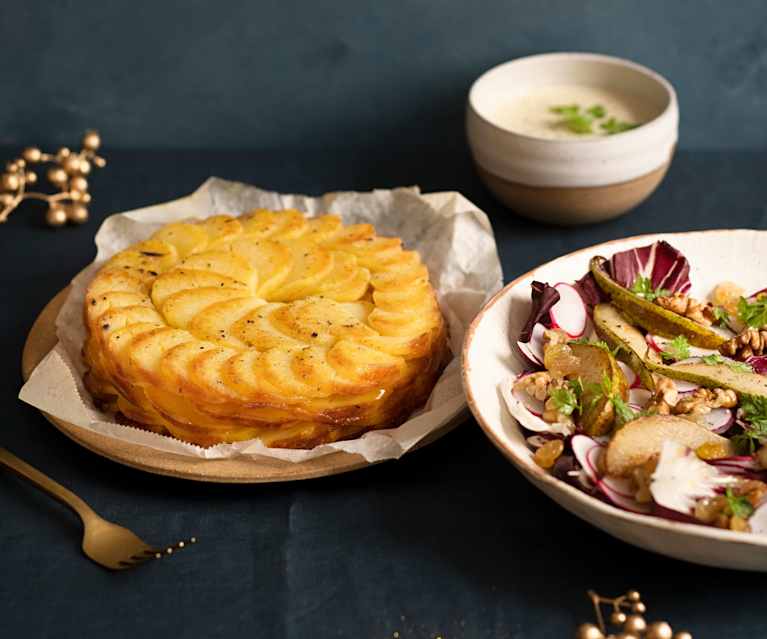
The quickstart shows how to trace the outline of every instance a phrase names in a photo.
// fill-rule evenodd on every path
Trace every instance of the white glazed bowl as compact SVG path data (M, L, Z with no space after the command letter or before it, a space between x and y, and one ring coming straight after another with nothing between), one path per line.
M764 274L767 270L767 231L724 230L641 236L604 243L563 256L519 277L496 294L474 320L467 333L463 351L463 380L469 406L480 425L493 443L530 481L567 510L595 526L631 544L672 557L706 565L744 570L767 571L767 535L741 533L632 513L611 506L554 477L536 465L519 425L507 411L498 391L498 384L525 369L521 356L510 346L527 318L530 307L530 284L534 279L552 283L579 279L587 270L589 259L595 255L609 256L618 251L664 239L683 252L691 263L692 296L706 296L719 281L734 280L750 291L764 288Z
M492 68L477 79L469 93L466 122L468 142L480 176L496 196L518 213L547 222L574 224L595 222L625 213L649 196L665 175L676 145L678 132L678 106L674 89L664 78L647 68L624 59L589 53L551 53L517 59ZM496 113L500 104L535 87L569 84L616 89L639 96L656 117L637 128L617 135L572 139L543 139L517 133L498 124Z

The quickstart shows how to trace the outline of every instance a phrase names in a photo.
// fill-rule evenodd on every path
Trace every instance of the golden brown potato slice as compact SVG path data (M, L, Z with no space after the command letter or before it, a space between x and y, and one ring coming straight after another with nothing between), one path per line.
M151 238L162 241L175 246L179 260L191 254L204 250L209 242L209 237L205 230L196 224L184 223L173 223L165 226L158 230Z

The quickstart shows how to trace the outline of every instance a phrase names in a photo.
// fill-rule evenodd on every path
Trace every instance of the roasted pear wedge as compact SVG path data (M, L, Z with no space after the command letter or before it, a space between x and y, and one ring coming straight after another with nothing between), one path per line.
M682 362L670 365L664 364L658 354L648 347L640 331L635 328L623 314L610 304L600 304L594 308L594 322L597 334L613 348L621 347L624 360L640 377L645 387L651 390L654 386L650 372L655 372L670 378L687 381L709 388L722 388L734 390L739 396L750 395L767 397L767 376L763 375L735 370L725 364L708 365L701 361L691 362Z
M670 378L688 381L709 388L721 388L734 390L739 396L749 395L767 397L767 376L760 374L735 370L724 364L709 365L701 362L681 362L671 365L657 365L653 367L655 371Z
M613 280L604 269L605 258L597 256L591 259L590 270L601 289L610 296L613 304L617 307L635 324L640 326L651 333L670 338L683 334L691 344L705 348L716 349L726 340L723 336L712 330L677 314L663 308L633 293Z
M651 390L654 388L654 380L652 376L650 366L654 364L662 364L660 356L650 348L641 332L633 326L627 318L611 304L605 303L596 305L593 312L593 318L595 329L599 337L603 340L616 352L616 356L627 364L639 377L644 387Z
M604 394L602 387L606 379L613 393L626 400L628 391L628 385L625 377L612 354L607 350L599 346L591 344L571 343L572 352L580 361L578 373L571 376L580 378L585 390L581 398L584 409L578 424L587 435L598 436L608 433L612 428L614 417L614 408L610 397Z
M728 439L713 433L704 427L682 417L654 415L640 418L628 423L614 434L607 447L604 458L607 474L613 476L628 476L633 468L646 462L652 457L660 453L665 441L670 440L677 442L693 450L705 444L711 444L721 447L721 458L734 454L731 443Z

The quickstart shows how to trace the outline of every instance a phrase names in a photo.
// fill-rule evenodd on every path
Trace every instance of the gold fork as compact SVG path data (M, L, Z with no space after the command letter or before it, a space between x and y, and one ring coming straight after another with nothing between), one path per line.
M185 542L163 548L157 548L150 546L128 529L105 520L98 515L79 497L0 446L0 463L71 508L78 514L84 525L82 548L85 555L95 562L111 570L122 570L140 565L150 559L158 559L186 546ZM188 543L196 543L196 538L192 537Z

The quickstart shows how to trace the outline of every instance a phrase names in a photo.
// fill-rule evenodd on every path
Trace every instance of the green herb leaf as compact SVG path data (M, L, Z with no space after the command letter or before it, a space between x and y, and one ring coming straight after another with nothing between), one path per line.
M587 115L581 114L576 114L568 117L562 123L571 131L578 134L587 134L593 132L592 126L593 118Z
M569 117L578 115L581 107L577 104L572 104L570 105L563 105L553 106L549 108L550 112Z
M703 363L709 365L725 365L737 372L752 373L754 369L748 363L736 361L723 357L721 354L715 353L713 354L702 356Z
M733 493L731 488L727 488L726 493L726 498L733 515L747 520L754 512L754 508L750 501L744 496L737 496Z
M613 117L604 122L600 126L608 135L612 135L624 132L635 128L639 126L639 124L620 121Z
M587 113L595 118L603 118L606 114L606 109L602 105L596 104L587 109L586 112Z
M745 298L741 297L738 303L738 317L742 322L751 327L761 328L763 326L767 325L767 294L762 294L751 302Z
M678 335L666 345L666 348L660 353L662 358L665 360L672 360L677 361L686 359L690 357L690 344L684 335Z
M721 306L713 306L713 313L716 323L720 325L725 325L729 323L730 319L729 313Z
M620 395L615 394L611 398L615 413L615 427L619 428L627 423L640 417L640 413L633 410Z
M567 416L572 415L579 407L579 401L574 391L568 387L560 387L562 388L557 388L552 391L550 397L557 411Z
M652 283L649 277L638 276L630 289L633 293L649 301L653 301L658 297L662 297L670 295L670 291L659 287L655 289L652 288Z
M767 398L749 395L743 395L740 402L741 416L744 422L743 431L730 439L740 454L755 454L758 445L767 440Z

